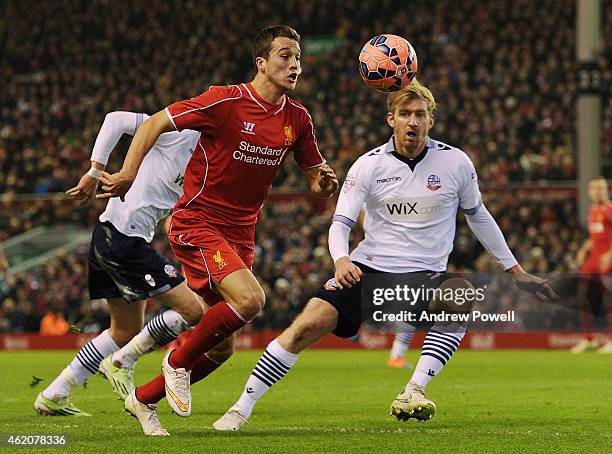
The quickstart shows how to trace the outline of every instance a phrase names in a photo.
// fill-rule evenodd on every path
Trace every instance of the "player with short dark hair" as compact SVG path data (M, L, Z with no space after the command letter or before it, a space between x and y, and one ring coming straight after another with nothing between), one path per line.
M261 310L265 301L264 292L252 272L255 226L259 210L282 162L291 151L308 179L312 192L327 199L337 190L338 184L336 177L319 152L312 119L306 108L286 95L294 89L301 72L299 34L289 27L280 25L263 28L255 38L254 54L257 73L252 82L222 87L213 87L198 96L172 104L152 116L138 131L132 142L121 171L113 175L106 174L102 177L104 194L97 197L122 197L130 187L144 158L153 144L163 132L193 128L202 134L185 173L185 192L174 210L168 236L175 255L183 264L189 287L213 306L202 318L185 344L168 354L162 362L162 374L151 382L136 389L126 400L126 407L143 423L147 417L139 415L140 410L164 394L175 413L181 416L189 416L191 409L190 374L198 358L246 324Z
M363 274L408 273L413 288L436 289L453 281L444 276L448 258L453 246L457 208L461 207L472 230L486 249L503 268L511 274L518 286L552 296L552 291L543 280L525 272L511 253L499 228L483 204L474 167L468 156L459 149L429 138L429 132L434 123L435 100L431 92L414 79L407 87L389 96L387 122L394 132L389 141L360 157L349 170L341 191L329 233L329 250L335 265L335 275L322 286L291 325L267 347L248 380L240 399L212 426L218 430L239 430L248 420L256 403L272 386L285 375L296 361L300 352L331 332L340 337L349 338L357 333L362 321L361 300L361 283ZM427 332L420 358L410 381L392 403L391 412L399 419L415 418L426 421L435 413L435 404L424 396L424 388L431 379L438 375L457 349L466 331L465 324L437 322ZM349 233L365 203L364 240L349 254ZM424 300L419 302L422 306L430 302Z

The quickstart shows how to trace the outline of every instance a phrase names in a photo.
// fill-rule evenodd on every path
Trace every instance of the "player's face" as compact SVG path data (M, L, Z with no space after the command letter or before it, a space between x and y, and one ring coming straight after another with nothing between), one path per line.
M283 91L288 92L294 90L297 83L298 77L301 72L301 64L300 62L301 50L298 43L294 40L286 37L276 37L272 42L270 53L267 59L262 59L261 65L261 69L267 79Z
M424 148L430 129L433 127L434 121L433 115L430 115L427 109L427 103L421 99L409 99L395 107L395 112L388 112L387 117L388 124L393 128L397 152L403 155L413 156L421 152Z
M588 189L589 196L592 202L597 204L602 203L608 200L608 186L606 180L602 179L597 179L589 182Z

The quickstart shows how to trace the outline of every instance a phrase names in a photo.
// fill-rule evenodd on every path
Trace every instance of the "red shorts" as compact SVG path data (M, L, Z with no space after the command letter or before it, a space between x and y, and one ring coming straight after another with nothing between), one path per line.
M213 283L220 283L226 276L240 269L251 269L254 259L254 242L239 243L227 241L215 227L208 225L199 225L197 230L186 231L179 233L173 229L168 237L171 246L176 257L182 263L189 287L204 299L207 304L212 306L223 299L221 295L213 289Z
M612 267L605 270L601 268L601 255L590 255L583 265L581 271L582 273L589 274L604 274L612 272Z

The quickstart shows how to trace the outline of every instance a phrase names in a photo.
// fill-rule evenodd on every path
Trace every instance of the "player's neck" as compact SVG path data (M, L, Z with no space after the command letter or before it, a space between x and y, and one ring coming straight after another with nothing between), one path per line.
M414 149L404 148L406 147L397 146L397 142L395 148L397 153L402 156L410 159L414 159L423 153L426 147L426 142L424 142L418 146Z
M259 96L267 102L274 105L281 103L283 97L286 93L286 91L257 74L251 83L251 85L255 90Z

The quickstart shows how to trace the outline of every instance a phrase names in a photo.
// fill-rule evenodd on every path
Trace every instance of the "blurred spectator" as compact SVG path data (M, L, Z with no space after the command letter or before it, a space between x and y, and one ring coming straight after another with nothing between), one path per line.
M69 332L69 326L68 324L61 314L54 310L49 310L43 317L40 322L39 334L49 336L61 336Z
M8 280L8 272L9 264L3 250L2 246L0 244L0 277L4 278L4 280Z

